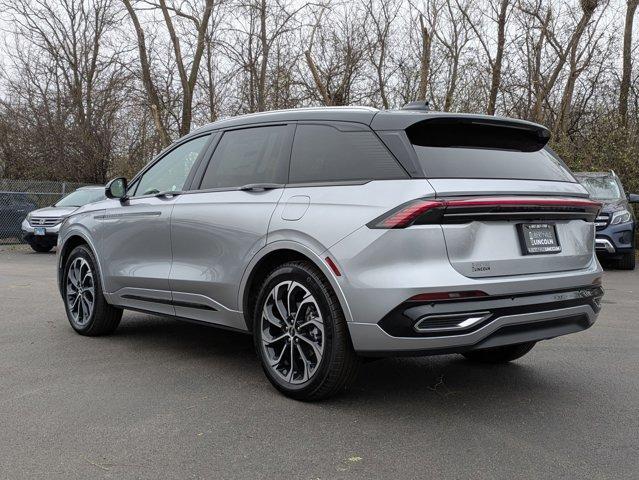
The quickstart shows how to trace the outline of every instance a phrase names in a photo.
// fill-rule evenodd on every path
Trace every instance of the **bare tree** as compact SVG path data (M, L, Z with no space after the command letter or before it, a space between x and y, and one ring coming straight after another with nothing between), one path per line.
M270 3L265 0L240 0L234 7L236 11L243 13L236 17L236 22L230 25L228 29L231 37L224 42L225 51L239 71L246 75L246 92L249 112L266 110L269 106L269 75L273 60L272 50L282 48L276 45L297 31L299 27L298 16L300 12L306 8L306 3L296 7L288 0L278 0Z
M161 145L164 147L169 145L171 141L167 128L163 120L162 110L163 108L158 93L157 89L152 77L150 62L146 44L145 34L134 8L129 0L122 0L129 14L134 26L136 32L142 80L147 97L149 106L154 122L155 127L159 136Z
M387 108L420 98L429 100L435 109L509 115L544 122L554 133L552 147L576 168L617 168L631 188L639 188L639 144L637 135L639 95L633 63L637 49L631 41L639 0L453 0L313 0L314 4L289 0L0 0L0 16L6 30L0 72L0 167L3 175L101 182L108 174L131 174L159 150L197 125L229 115L295 106L363 104Z
M443 14L446 19L446 28L437 29L433 32L438 41L443 47L446 53L449 72L443 106L443 110L446 112L450 111L453 105L454 97L458 85L460 64L462 57L462 53L469 41L469 35L470 27L467 21L467 13L466 11L469 7L469 2L462 5L453 0L445 0L442 8ZM458 8L456 11L452 3L455 2Z
M194 92L205 47L205 37L214 4L214 0L205 0L202 6L196 3L186 2L181 2L177 5L163 0L154 1L142 0L142 5L146 8L157 10L161 13L173 53L181 87L181 113L178 123L178 132L180 136L187 134L191 129L193 114L193 104ZM163 143L168 143L168 134L166 126L162 124L159 110L160 102L157 93L157 89L153 84L151 70L151 64L147 50L143 26L136 11L136 6L129 0L122 0L135 27L137 36L138 49L143 81L159 134ZM194 33L194 37L192 47L188 53L183 52L183 35L179 35L175 23L176 19L187 22L190 27L184 30Z
M569 71L562 96L557 120L555 122L555 132L564 135L567 133L568 127L569 116L576 83L579 77L590 64L597 49L599 43L604 33L597 31L598 21L589 29L589 33L582 47L579 42L580 39L576 40L571 44L569 52ZM595 10L600 5L598 0L581 1L581 6L583 13L582 18L586 17L591 18Z
M390 108L388 89L391 74L388 71L388 59L392 45L391 40L393 21L398 15L401 4L395 0L387 0L380 2L376 0L363 0L363 6L366 13L365 22L368 27L364 31L367 37L367 47L369 60L374 69L375 75L375 79L374 83L381 100L381 105L386 109Z
M321 12L316 14L308 44L305 50L305 58L313 80L304 82L314 98L319 98L324 105L332 106L347 105L355 100L354 92L356 84L361 77L367 49L364 33L364 23L363 16L358 16L358 12L349 11L349 8L339 8L335 9L327 27L323 22L323 16Z
M474 32L483 50L488 61L491 73L491 80L486 111L487 114L494 115L496 110L497 97L501 86L502 66L504 55L506 36L506 25L510 4L510 0L492 0L488 2L488 8L487 12L479 17L487 16L493 20L496 25L496 40L495 55L492 54L487 37L480 29L477 23L484 23L480 21L476 22L471 19L467 9L461 6L458 0L456 0L459 9L462 14Z
M0 2L4 12L9 15L16 35L24 48L8 53L21 77L16 77L9 85L14 95L20 98L36 118L22 117L36 135L43 119L51 133L56 132L53 142L63 142L66 150L75 154L64 154L69 161L71 156L77 164L64 173L103 183L107 175L112 153L115 130L114 123L121 104L120 83L124 78L117 49L112 45L107 53L105 46L106 38L117 21L111 0L68 0L58 5L42 0L17 0ZM51 167L48 153L38 152L46 172ZM39 139L37 143L46 149Z
M551 70L549 75L545 76L539 75L537 93L533 107L532 116L535 121L542 121L542 109L544 101L548 98L567 62L570 54L576 47L579 43L586 28L599 4L599 0L580 0L581 14L565 45L557 36L554 29L551 28L552 10L549 6L543 14L540 6L542 2L538 2L534 10L525 5L521 8L524 12L534 17L538 20L540 29L543 31L543 37L556 53L556 59L554 66Z

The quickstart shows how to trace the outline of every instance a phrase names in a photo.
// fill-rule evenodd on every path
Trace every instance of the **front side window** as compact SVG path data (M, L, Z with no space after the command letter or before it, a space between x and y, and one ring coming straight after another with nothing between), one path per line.
M200 188L204 189L223 188L233 188L251 184L266 183L282 184L286 183L290 147L289 138L289 127L282 125L233 130L225 132L216 148L210 163L203 177Z
M189 141L178 146L163 157L146 172L143 175L137 183L135 190L135 196L150 195L154 195L159 193L180 191L184 188L186 180L196 160L209 141L209 136L207 135Z
M290 183L302 183L348 181L394 179L406 179L407 175L373 132L369 131L342 131L330 125L299 125L296 130L291 161Z

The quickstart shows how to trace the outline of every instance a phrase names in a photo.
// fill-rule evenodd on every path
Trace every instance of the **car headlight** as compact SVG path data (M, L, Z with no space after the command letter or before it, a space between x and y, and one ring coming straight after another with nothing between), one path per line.
M32 213L30 212L29 212L26 217L27 222L30 222L32 217Z
M631 220L631 215L629 211L624 209L612 213L611 221L611 225L615 225L623 223L630 222Z

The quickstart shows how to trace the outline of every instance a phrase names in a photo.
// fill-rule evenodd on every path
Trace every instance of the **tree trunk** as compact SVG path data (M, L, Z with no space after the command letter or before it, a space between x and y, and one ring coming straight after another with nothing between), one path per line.
M489 94L489 100L487 108L488 115L494 115L496 111L497 96L501 85L501 76L505 42L506 21L509 3L509 0L502 0L500 4L500 9L498 19L497 49L492 71L491 86Z
M622 81L621 79L619 102L619 114L622 127L627 127L628 123L628 109L630 85L631 81L632 65L631 52L632 46L633 24L634 16L639 5L639 0L628 0L626 14L624 31L623 54Z
M266 77L269 53L269 45L267 37L267 18L266 20L267 9L266 0L261 0L260 7L260 39L262 52L262 55L258 80L258 111L266 111Z
M555 126L555 132L561 135L566 135L568 128L568 124L574 91L577 80L584 67L580 68L578 64L579 62L578 55L579 43L586 27L598 5L598 0L590 0L586 2L582 2L583 14L582 18L575 33L577 37L571 44L569 48L570 57L569 66L570 66L569 75L563 93L558 116Z
M421 13L419 17L422 45L421 45L420 68L420 72L418 92L418 100L426 100L430 74L430 69L432 45L432 38L424 22L424 17Z
M453 62L450 80L446 93L443 111L448 113L452 107L453 103L454 95L456 89L458 76L458 71L459 59L457 56L453 58Z
M330 98L326 89L321 79L320 75L309 50L305 50L305 57L315 84L317 89L321 96L323 102L325 106L331 106L332 104Z

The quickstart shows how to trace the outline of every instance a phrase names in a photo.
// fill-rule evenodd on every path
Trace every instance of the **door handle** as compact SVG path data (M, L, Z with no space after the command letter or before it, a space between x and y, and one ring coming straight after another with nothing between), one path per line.
M285 185L281 184L271 183L257 183L255 184L249 184L239 187L239 191L251 191L256 192L269 190L281 188Z
M166 192L161 192L156 194L155 197L158 198L164 198L166 199L175 197L181 194L183 192L177 191L164 191Z

